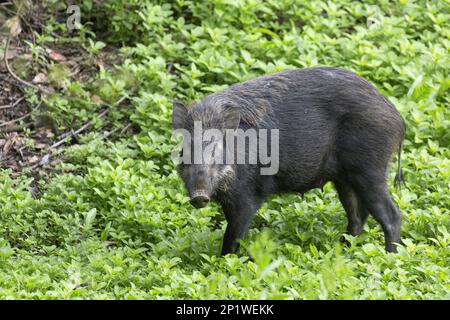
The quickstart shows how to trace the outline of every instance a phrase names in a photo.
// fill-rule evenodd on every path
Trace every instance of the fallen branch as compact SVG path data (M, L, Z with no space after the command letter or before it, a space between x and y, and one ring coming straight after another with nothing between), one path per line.
M22 131L26 128L30 128L33 124L32 123L28 123L23 125L15 125L11 126L11 125L24 119L29 117L32 114L33 110L26 114L16 119L11 120L6 122L0 123L0 133L5 133L17 131ZM43 101L41 101L36 108L39 108L42 102ZM15 104L19 103L16 100ZM1 130L2 127L7 127L2 129Z
M55 143L51 146L50 145L49 149L53 149L58 147L63 144L70 138L79 134L87 129L93 125L92 119L88 121L81 127L75 131L72 130L68 132L61 135L63 138ZM101 118L108 114L111 110L111 108L112 108L118 105L128 98L127 96L124 96L112 105L107 105L110 107L101 112L98 116Z
M9 126L0 129L0 133L1 133L20 132L25 130L27 128L31 128L33 125L33 123L29 123L22 125L17 125Z
M6 122L0 123L0 127L3 127L8 126L15 123L20 121L30 116L32 112L31 111L29 112L23 116L20 117L16 119L11 120Z
M18 105L21 101L25 99L25 96L23 96L17 100L12 104L4 105L0 106L0 110L4 109L13 108Z

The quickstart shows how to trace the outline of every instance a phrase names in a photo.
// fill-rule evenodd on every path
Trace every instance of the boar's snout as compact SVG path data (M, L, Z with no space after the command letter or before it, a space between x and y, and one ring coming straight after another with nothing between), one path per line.
M206 206L210 200L209 196L207 195L205 191L197 191L193 193L190 200L192 205L197 208L202 208Z

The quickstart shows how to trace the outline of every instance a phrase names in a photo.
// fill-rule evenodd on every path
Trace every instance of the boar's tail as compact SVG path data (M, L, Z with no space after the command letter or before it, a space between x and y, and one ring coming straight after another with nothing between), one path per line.
M397 169L397 173L394 179L394 185L395 187L399 187L402 185L400 184L406 185L406 184L401 166L401 156L403 144L403 141L401 141L399 145L398 154L397 164L398 168Z

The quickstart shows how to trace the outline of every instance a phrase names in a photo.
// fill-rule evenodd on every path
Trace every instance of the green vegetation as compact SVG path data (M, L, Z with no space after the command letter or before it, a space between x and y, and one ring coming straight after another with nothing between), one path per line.
M65 94L43 95L28 87L27 102L45 101L46 109L63 132L72 123L76 129L90 119L95 125L79 137L79 144L65 146L62 161L45 177L36 180L25 171L17 177L7 168L0 169L0 298L54 299L184 299L450 299L450 104L449 91L450 4L448 0L424 1L297 1L291 0L127 1L113 0L101 2L84 0L81 6L82 29L68 32L65 22L52 17L30 46L33 56L31 67L46 69L53 85L65 88ZM345 214L332 185L308 192L304 198L291 194L271 198L259 212L239 255L219 256L225 221L218 206L213 204L203 209L193 209L171 160L171 108L174 98L188 102L255 76L290 68L329 65L350 69L367 78L397 106L408 126L402 162L407 182L406 188L391 191L403 214L402 236L405 243L396 255L385 253L382 230L371 217L363 235L357 238L347 237L352 246L342 246L339 240L346 228ZM44 57L45 47L59 43L76 45L89 54L90 61L102 58L111 67L101 67L83 81L70 76L70 72ZM127 121L140 130L132 134L114 134L112 139L105 138L106 128L122 128ZM106 117L97 116L106 106L111 109ZM114 104L123 96L130 98L119 107ZM396 168L393 164L390 176L391 187ZM110 52L121 59L108 61Z

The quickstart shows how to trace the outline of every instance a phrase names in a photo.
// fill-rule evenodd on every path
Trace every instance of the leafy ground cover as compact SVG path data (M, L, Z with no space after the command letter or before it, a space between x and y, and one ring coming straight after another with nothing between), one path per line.
M0 106L0 298L21 299L184 299L450 299L450 132L449 87L450 3L446 1L325 1L263 0L153 1L80 1L82 29L68 31L66 5L57 1L12 1L0 6L1 37L0 54L18 77L34 85L25 85L12 77L3 60L0 66L1 91ZM396 255L384 252L382 230L371 217L363 235L357 238L347 237L351 246L342 246L339 240L346 227L345 215L332 185L306 193L304 198L290 194L272 197L259 212L239 255L218 256L225 223L217 205L195 210L190 204L170 157L173 144L171 140L171 107L173 99L192 101L251 77L290 68L329 65L351 69L373 82L398 107L408 126L402 162L408 186L391 192L403 213L402 237L405 243ZM393 182L395 165L389 174ZM75 136L73 132L87 126Z

